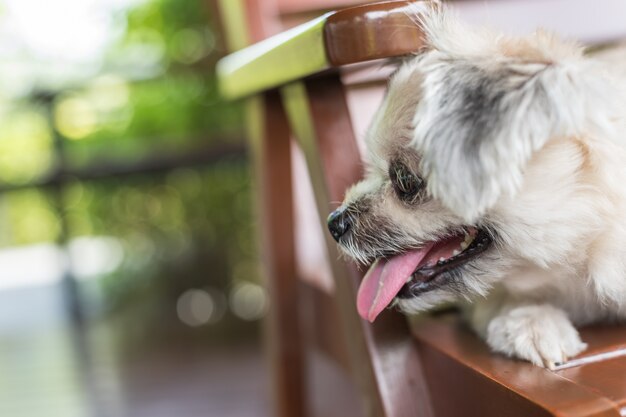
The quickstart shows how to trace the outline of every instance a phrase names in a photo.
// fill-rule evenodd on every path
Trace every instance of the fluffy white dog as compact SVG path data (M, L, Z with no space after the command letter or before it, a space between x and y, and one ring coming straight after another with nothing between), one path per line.
M418 18L428 38L428 48L402 63L390 80L388 91L367 135L367 177L349 190L342 206L329 217L329 229L345 254L362 264L374 263L361 284L356 305L362 317L371 321L385 308L394 304L406 313L417 313L446 302L464 302L469 323L493 350L551 368L586 349L574 326L599 321L613 321L626 318L626 141L624 95L620 77L608 72L606 63L583 54L582 47L541 31L524 38L513 38L465 26L440 7Z

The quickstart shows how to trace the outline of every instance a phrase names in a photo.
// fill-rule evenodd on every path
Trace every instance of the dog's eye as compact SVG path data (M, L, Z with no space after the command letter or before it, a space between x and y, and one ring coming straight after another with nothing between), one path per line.
M424 184L422 179L409 170L403 163L397 163L390 166L389 174L392 184L399 198L404 201L412 201L422 189Z

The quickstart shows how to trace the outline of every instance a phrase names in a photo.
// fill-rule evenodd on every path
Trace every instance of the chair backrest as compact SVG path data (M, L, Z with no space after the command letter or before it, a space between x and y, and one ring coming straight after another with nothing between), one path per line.
M340 73L306 84L296 84L282 90L282 105L274 93L264 94L262 105L251 103L250 119L263 119L272 131L251 132L251 142L260 190L259 203L261 210L264 261L270 295L273 305L268 321L270 330L270 356L276 405L280 416L305 415L304 382L305 354L304 339L315 339L313 343L355 375L353 382L358 388L366 415L378 416L425 415L422 411L427 405L424 384L414 382L422 374L406 321L399 315L389 312L373 327L361 322L352 304L337 301L354 298L362 272L339 261L335 246L325 244L326 233L322 234L322 220L333 207L328 201L340 202L347 186L358 180L362 174L361 159ZM227 0L221 4L224 26L243 27L233 22L232 15L239 13L240 23L243 15L255 20L247 25L254 32L247 38L257 40L282 22L281 18L294 16L275 14L277 3L268 1L246 2L247 7L232 11L233 0ZM305 197L313 205L297 206L301 224L313 224L316 240L295 225L296 221L289 216L292 182L285 180L292 165L292 176L298 190L310 182L317 198ZM290 127L304 158L298 156L299 152L288 152L289 145L284 136L285 112L290 120ZM297 242L304 247L300 273L296 274L294 250L289 242ZM297 275L315 284L301 288L293 283ZM318 252L319 257L312 256L310 249L328 247L330 253ZM306 336L296 323L308 320ZM298 240L286 231L290 226L298 230ZM334 277L330 282L322 271L329 269ZM303 311L302 304L293 300L306 300L309 308ZM301 176L308 171L311 181ZM305 12L301 2L297 13ZM424 398L415 402L403 399ZM238 39L243 37L231 34L231 38ZM272 22L258 22L266 18ZM232 44L234 50L242 46ZM317 11L321 2L315 2ZM330 264L326 269L319 265ZM404 363L398 368L394 363ZM282 2L286 8L290 2Z
M420 31L401 10L409 3L398 1L337 13L288 36L291 42L280 44L281 38L255 48L224 63L221 72L231 74L223 79L233 97L264 91L262 98L249 100L250 142L260 188L259 197L263 223L265 269L273 305L269 320L272 344L270 349L277 405L281 416L305 415L304 383L305 339L314 338L316 343L354 375L354 382L362 396L365 414L373 416L433 416L433 408L418 353L405 320L393 311L386 311L373 326L361 321L354 307L356 288L362 272L340 261L333 242L322 231L324 218L342 199L345 188L360 178L362 146L359 140L381 99L388 71L378 64L343 66L366 60L405 54L420 47ZM547 0L543 2L508 0L504 2L464 1L455 4L462 16L473 22L490 22L506 30L527 31L542 22L549 28L557 21L559 31L585 40L604 41L626 34L626 25L620 25L617 18L603 19L601 24L581 24L564 17L588 10L587 2L576 0ZM368 2L319 0L241 0L239 9L223 15L239 14L239 24L230 22L230 28L250 28L249 41L257 41L330 8ZM610 16L624 16L625 8L621 0L605 0ZM305 69L298 65L303 59L294 50L311 56ZM383 35L390 26L398 36L391 41ZM233 0L222 0L222 9L235 9ZM313 285L302 287L294 282L297 275ZM293 200L304 202L293 217L292 204ZM523 15L526 27L519 24L520 10L531 11ZM278 74L266 74L283 66L289 69ZM325 269L334 277L330 282L325 277ZM364 15L372 19L371 26L364 22ZM368 33L367 43L358 33ZM290 134L296 139L297 147L290 141Z

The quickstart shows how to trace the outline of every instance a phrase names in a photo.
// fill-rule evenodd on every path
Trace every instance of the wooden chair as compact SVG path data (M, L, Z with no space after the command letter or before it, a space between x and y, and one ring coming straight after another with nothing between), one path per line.
M254 164L261 229L263 266L272 303L268 324L268 339L276 406L279 416L305 416L309 410L306 395L307 354L311 347L324 352L348 373L361 399L360 413L369 416L613 416L626 415L626 331L623 327L583 329L583 336L591 347L582 359L567 364L563 370L553 372L491 354L482 342L460 325L455 315L426 316L410 326L402 315L386 310L373 325L363 322L355 312L355 292L363 272L339 259L333 239L321 230L328 213L342 200L344 190L362 176L361 155L363 146L358 140L383 93L387 72L376 60L409 54L422 46L423 33L407 16L408 1L375 3L324 14L323 9L365 2L324 0L294 1L223 0L219 6L232 51L242 48L248 41L258 42L223 59L218 68L222 92L231 99L246 98L251 155ZM626 35L626 4L618 0L602 2L602 22L574 24L577 14L592 13L584 1L558 0L531 2L512 0L504 2L461 2L456 5L464 19L479 23L485 19L480 11L487 8L493 23L523 32L539 23L589 42L605 41ZM312 212L294 202L294 197L307 198L299 189L306 188L309 180L315 197L310 205L317 207L318 219L307 217ZM315 235L326 240L326 253L297 251L298 244L312 239L316 247ZM315 225L316 234L304 235L297 224L298 215ZM321 16L264 41L265 37L307 19L312 13ZM298 167L298 150L294 151L293 138L306 163L308 179ZM243 27L252 28L247 37L239 33ZM332 277L330 284L324 276L327 266ZM550 17L559 16L558 24L551 24Z

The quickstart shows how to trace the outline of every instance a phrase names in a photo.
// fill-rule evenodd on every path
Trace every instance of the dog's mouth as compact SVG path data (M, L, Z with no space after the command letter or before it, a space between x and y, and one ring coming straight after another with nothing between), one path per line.
M379 258L370 269L362 281L358 291L357 302L358 311L361 317L371 322L396 298L408 298L417 296L441 285L440 279L445 279L447 273L474 259L486 250L492 244L492 238L487 232L471 227L467 227L456 233L444 237L438 240L425 243L421 248L415 249L387 258Z

